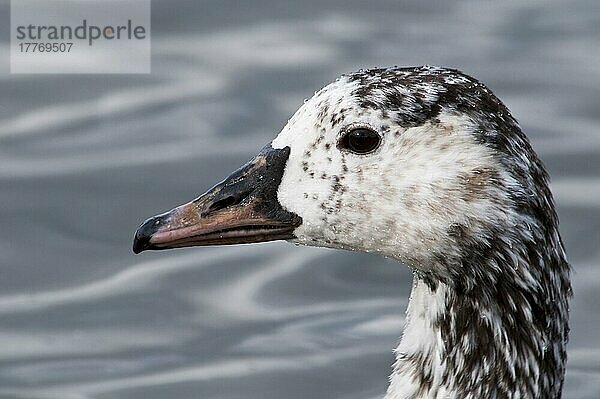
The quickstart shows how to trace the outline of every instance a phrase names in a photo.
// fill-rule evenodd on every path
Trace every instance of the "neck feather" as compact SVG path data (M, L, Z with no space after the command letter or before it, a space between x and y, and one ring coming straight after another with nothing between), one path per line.
M569 266L565 259L558 233L554 231L545 237L551 242L522 242L504 247L492 248L485 257L477 257L479 268L464 263L465 274L445 281L416 273L411 297L407 311L406 326L402 340L396 350L396 361L386 399L429 398L560 398L564 376L568 335L568 300L570 296Z

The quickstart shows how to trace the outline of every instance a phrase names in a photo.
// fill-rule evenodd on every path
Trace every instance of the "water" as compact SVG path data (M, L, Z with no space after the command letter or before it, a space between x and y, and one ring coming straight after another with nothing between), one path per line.
M597 398L600 391L600 289L600 130L600 52L600 11L597 1L495 2L408 2L308 1L291 4L275 1L205 3L184 0L153 3L153 73L148 76L0 76L0 293L0 397L5 398L333 398L360 399L383 396L409 293L411 276L405 267L375 256L273 243L251 246L195 249L133 255L130 248L133 231L142 219L195 197L252 156L274 136L305 98L341 73L371 66L433 64L458 67L486 82L516 115L550 170L561 219L561 229L574 269L574 298L571 309L572 330L565 398ZM2 1L0 14L8 20L7 1Z

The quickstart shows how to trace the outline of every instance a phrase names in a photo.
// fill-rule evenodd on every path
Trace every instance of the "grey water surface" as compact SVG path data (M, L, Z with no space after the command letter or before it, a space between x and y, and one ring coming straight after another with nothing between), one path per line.
M255 1L153 1L153 62L151 75L0 75L0 398L106 399L111 398L334 398L357 399L383 397L396 343L400 334L412 276L407 267L375 256L332 250L297 247L283 242L246 246L191 249L133 255L130 248L134 230L143 219L194 198L250 158L278 132L302 101L341 73L372 66L433 64L460 68L484 81L512 110L550 170L561 219L561 229L573 270L572 332L564 398L599 398L600 392L600 4L597 0L579 1L300 1L259 0ZM0 1L0 51L8 53L8 1Z

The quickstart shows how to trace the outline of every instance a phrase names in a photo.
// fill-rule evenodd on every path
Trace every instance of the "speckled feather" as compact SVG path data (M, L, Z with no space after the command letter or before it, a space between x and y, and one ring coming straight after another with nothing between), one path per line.
M568 301L571 295L570 272L558 230L558 220L544 167L508 109L482 83L456 70L426 66L409 68L372 69L345 75L315 94L294 115L272 144L274 148L290 147L290 154L278 192L278 200L284 207L302 217L304 223L295 230L298 243L379 253L406 263L415 271L415 280L404 334L397 351L387 399L422 398L560 398L564 376L568 335ZM339 137L354 127L369 127L383 136L380 147L371 154L361 156L338 148Z

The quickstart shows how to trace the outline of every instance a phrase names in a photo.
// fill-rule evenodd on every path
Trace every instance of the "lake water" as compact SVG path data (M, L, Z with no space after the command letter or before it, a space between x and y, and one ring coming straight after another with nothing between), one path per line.
M370 66L434 64L457 67L483 80L510 107L550 170L561 219L561 230L574 270L571 333L565 398L598 398L600 394L600 10L599 1L490 2L360 1L246 2L154 1L153 6L153 67L151 76L0 75L0 398L228 398L374 398L383 396L410 289L411 275L406 267L374 256L338 251L297 247L284 243L182 250L132 255L131 237L140 220L195 197L252 156L275 136L302 101L339 74ZM9 1L0 2L2 53L7 51Z

